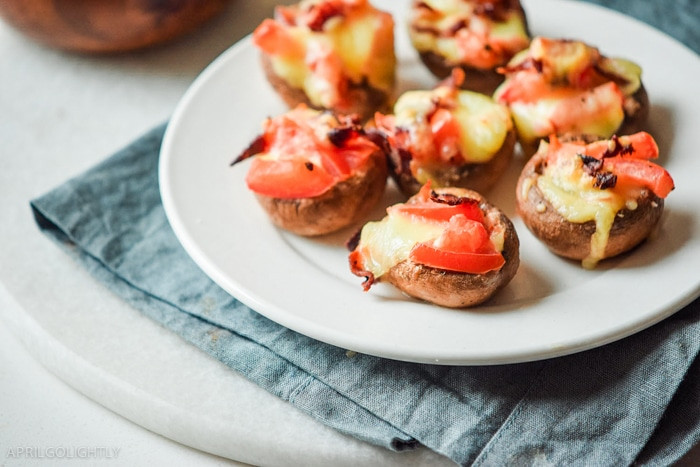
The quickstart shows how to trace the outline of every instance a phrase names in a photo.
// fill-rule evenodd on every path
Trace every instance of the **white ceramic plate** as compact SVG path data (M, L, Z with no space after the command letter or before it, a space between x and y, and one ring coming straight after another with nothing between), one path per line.
M229 163L260 131L261 120L286 109L262 76L256 51L248 38L232 47L205 70L182 99L168 127L162 149L160 165L161 192L167 216L179 240L192 258L217 284L256 311L285 326L319 340L358 352L407 361L468 365L513 363L562 355L588 349L628 336L669 316L700 293L700 164L696 144L700 95L695 91L700 62L695 54L654 29L622 15L593 5L560 0L525 1L533 34L579 38L596 45L607 55L630 57L643 66L645 83L652 101L651 128L663 153L661 161L675 178L677 189L668 197L663 223L657 236L629 255L607 262L594 271L583 270L578 264L555 257L534 239L514 213L514 186L520 166L515 163L498 188L486 195L512 217L521 239L521 266L514 280L490 304L469 310L450 310L411 300L382 283L363 293L360 280L349 272L344 242L356 227L322 239L304 239L273 228L243 182L247 163L229 167ZM431 87L436 81L425 71L409 45L403 24L408 1L377 0L375 5L396 14L400 89ZM388 190L385 205L399 200L394 189ZM382 216L383 205L373 217Z

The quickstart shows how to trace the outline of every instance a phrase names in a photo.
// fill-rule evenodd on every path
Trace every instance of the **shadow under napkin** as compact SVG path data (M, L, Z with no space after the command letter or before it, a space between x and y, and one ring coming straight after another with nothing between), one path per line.
M658 325L614 344L567 357L515 365L460 367L405 363L364 355L348 356L345 350L310 339L283 327L254 312L216 286L187 256L169 226L160 201L157 176L158 154L164 129L162 125L90 170L31 202L37 224L113 291L142 312L274 394L338 430L387 448L401 450L422 444L462 464L487 465L547 463L558 465L628 465L636 460L661 465L677 460L700 439L700 408L696 390L700 383L700 319L699 300Z

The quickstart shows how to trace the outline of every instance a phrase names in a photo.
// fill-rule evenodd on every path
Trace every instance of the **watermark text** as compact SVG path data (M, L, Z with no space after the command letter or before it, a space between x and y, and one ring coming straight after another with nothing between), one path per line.
M18 446L7 448L5 454L7 459L105 459L103 460L117 459L121 448L100 446L50 446L46 447L32 446Z

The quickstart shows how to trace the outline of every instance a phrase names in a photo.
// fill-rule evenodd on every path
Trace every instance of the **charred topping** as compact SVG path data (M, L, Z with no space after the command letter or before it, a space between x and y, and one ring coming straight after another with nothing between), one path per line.
M230 163L230 167L248 158L260 153L264 151L265 147L265 140L264 135L258 135L253 141L239 156Z
M603 153L602 158L613 157L619 155L623 155L622 156L634 153L634 149L632 145L628 145L626 146L621 143L617 135L613 135L611 139L611 143L607 150Z
M616 187L617 176L610 172L601 172L603 165L603 158L600 159L580 153L576 155L582 160L582 167L585 173L594 178L593 186L600 189L607 189Z
M412 160L412 155L407 149L401 148L397 148L397 150L390 153L389 163L392 164L394 169L397 174L407 174L413 176L411 169L410 164ZM408 131L404 129L397 128L397 131Z
M476 199L468 197L459 196L449 193L438 193L434 190L431 190L430 196L430 200L437 203L446 204L450 206L454 206L458 205L465 204L479 205L479 201Z
M365 135L365 132L361 124L359 117L355 115L345 117L338 127L331 129L328 134L329 141L336 147L342 147L349 138L355 135Z
M381 151L385 154L389 154L391 151L391 146L386 135L382 132L376 129L368 129L365 134L367 138L380 148Z
M347 140L357 132L356 130L350 127L339 127L333 129L329 131L328 136L329 141L336 147L342 147Z
M616 184L617 180L617 176L610 172L600 172L595 174L594 187L602 189L614 188Z
M623 145L617 135L613 135L610 141L609 146L602 155L600 159L580 153L576 155L582 160L583 166L583 170L589 175L595 178L594 183L594 187L601 189L607 189L616 187L617 176L610 172L601 172L605 158L628 155L633 153L634 149L632 145Z
M596 173L601 169L603 165L603 159L598 159L594 157L579 153L578 156L583 162L583 168L586 173L591 176L595 176Z
M366 135L374 144L378 146L383 153L387 155L387 162L394 173L398 175L405 174L412 175L410 165L412 158L412 154L406 149L397 145L393 147L388 139L388 135L380 130L367 130ZM394 137L403 134L408 134L409 130L404 127L396 127Z

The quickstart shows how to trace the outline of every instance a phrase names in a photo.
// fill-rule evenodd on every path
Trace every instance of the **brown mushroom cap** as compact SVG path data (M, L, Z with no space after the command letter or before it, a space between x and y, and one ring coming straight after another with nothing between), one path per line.
M471 307L485 302L511 281L519 268L519 240L512 222L501 210L490 204L479 194L471 190L455 189L435 189L439 193L445 191L478 199L487 221L493 227L504 230L504 245L502 253L506 262L501 269L483 274L473 274L449 271L420 264L407 259L393 266L380 280L389 282L410 296L442 306L453 308Z
M590 255L591 245L591 237L596 229L595 222L573 223L568 221L553 207L533 181L541 175L546 155L538 153L529 160L523 169L516 188L517 211L528 229L548 247L553 253L570 259L581 260ZM624 208L617 213L612 227L604 254L604 259L616 256L635 247L649 236L659 221L663 212L664 200L656 196L650 190L644 189L636 201L637 207L632 210ZM523 193L527 183L530 187Z
M363 165L356 170L349 178L339 182L324 193L316 197L285 199L256 194L257 199L275 225L296 234L307 236L317 236L333 232L361 220L377 203L384 193L387 177L387 167L384 153L378 150L371 154Z

